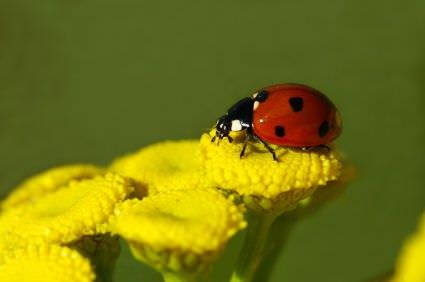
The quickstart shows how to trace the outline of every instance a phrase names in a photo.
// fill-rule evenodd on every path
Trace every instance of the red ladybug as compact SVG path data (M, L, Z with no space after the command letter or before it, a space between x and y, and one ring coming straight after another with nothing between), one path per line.
M222 139L226 137L231 142L230 131L237 131L246 130L246 139L240 157L244 155L247 142L251 139L258 140L272 153L274 160L278 159L269 144L307 149L325 146L339 136L341 129L341 120L338 111L331 101L323 94L317 90L305 85L297 84L280 84L267 87L260 90L251 97L244 98L231 107L225 115L218 119L216 126L216 135L212 139L212 143L217 138Z

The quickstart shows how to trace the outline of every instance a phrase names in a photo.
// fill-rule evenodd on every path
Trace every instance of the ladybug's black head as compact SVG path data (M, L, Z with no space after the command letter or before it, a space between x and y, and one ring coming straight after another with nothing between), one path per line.
M251 128L253 112L254 101L251 97L247 97L242 99L233 105L228 111L225 115L218 119L216 126L216 134L211 141L214 142L216 138L222 139L226 137L231 143L233 139L228 135L232 131L239 131Z
M232 124L232 120L227 114L218 119L216 126L216 135L212 138L211 142L214 142L216 138L220 138L218 139L220 140L226 137L231 143L233 139L229 136L229 132L231 131Z

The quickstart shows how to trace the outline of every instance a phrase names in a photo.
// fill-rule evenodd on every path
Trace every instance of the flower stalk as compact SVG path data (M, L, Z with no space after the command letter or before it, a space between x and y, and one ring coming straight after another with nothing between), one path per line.
M267 251L267 244L269 237L271 226L276 218L276 214L272 212L251 212L249 216L247 231L240 255L239 261L233 274L230 282L249 282L253 280L256 271Z
M202 272L184 273L180 273L163 271L161 274L162 274L164 281L165 282L204 282L209 281L207 272Z

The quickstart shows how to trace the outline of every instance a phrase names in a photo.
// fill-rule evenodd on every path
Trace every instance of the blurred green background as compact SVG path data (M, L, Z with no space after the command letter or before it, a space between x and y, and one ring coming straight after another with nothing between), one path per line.
M46 0L42 1L0 0L0 197L26 177L55 165L80 162L106 164L115 157L151 143L167 139L196 138L237 100L252 93L257 88L280 82L295 82L306 83L323 91L335 102L344 117L344 131L338 142L347 159L358 167L358 178L339 199L295 226L271 276L271 281L322 281L329 282L362 281L390 270L405 236L414 229L418 216L425 206L425 97L425 1L346 1L336 0L314 1L256 1L252 0L218 1L185 0L177 1ZM125 247L117 269L117 281L160 281L160 277L150 269L134 262ZM231 244L216 268L216 281L222 281L229 271L240 243L240 235Z

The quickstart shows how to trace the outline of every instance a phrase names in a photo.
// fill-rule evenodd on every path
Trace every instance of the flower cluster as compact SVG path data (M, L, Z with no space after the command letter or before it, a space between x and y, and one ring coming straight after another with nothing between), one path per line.
M218 187L235 193L243 197L248 206L253 202L258 203L262 209L278 209L278 212L283 212L295 206L300 200L309 196L319 187L337 179L340 175L342 164L339 156L333 151L302 151L275 146L275 152L280 162L273 161L262 144L252 144L247 151L245 159L241 160L239 154L243 146L242 142L231 143L223 142L218 146L214 143L210 142L213 131L208 134L204 134L201 138L201 153L208 180ZM243 134L234 134L233 139L238 140L244 138Z
M29 246L9 253L3 256L3 261L0 267L0 281L40 281L87 282L93 281L95 277L89 262L76 251L64 246L51 244L47 245Z
M26 181L12 192L2 203L2 210L0 214L0 263L8 270L1 275L12 274L14 265L20 263L21 271L20 275L31 277L35 273L39 273L40 269L52 267L57 257L63 256L67 258L62 267L52 276L46 276L45 281L59 281L55 277L61 278L60 269L67 269L72 266L78 268L82 265L87 265L78 277L85 281L91 281L95 278L89 262L70 247L84 238L104 235L110 236L107 232L107 224L117 204L128 198L133 189L132 181L117 174L106 172L102 169L89 165L74 165L51 169ZM22 281L11 276L0 281ZM84 274L86 275L84 279L79 276ZM69 279L75 276L69 275Z
M122 238L128 243L135 258L162 272L165 280L176 281L196 281L207 275L213 262L220 254L231 237L248 226L247 234L268 234L268 227L277 216L294 208L303 200L312 199L316 190L339 178L342 166L340 158L334 151L303 151L275 147L279 162L274 161L260 144L250 144L243 159L239 158L243 136L233 134L234 143L222 141L219 146L211 141L212 133L202 135L200 140L169 141L152 145L113 161L108 167L103 168L91 165L73 165L55 168L32 177L14 189L10 195L0 203L0 281L30 281L29 277L43 277L43 281L108 281L119 252L118 238ZM263 252L262 243L266 238L245 238L253 251L243 251L242 265L235 273L234 281L250 281L261 258L258 252ZM256 232L257 225L245 219L247 211L268 224L260 224L264 231Z

